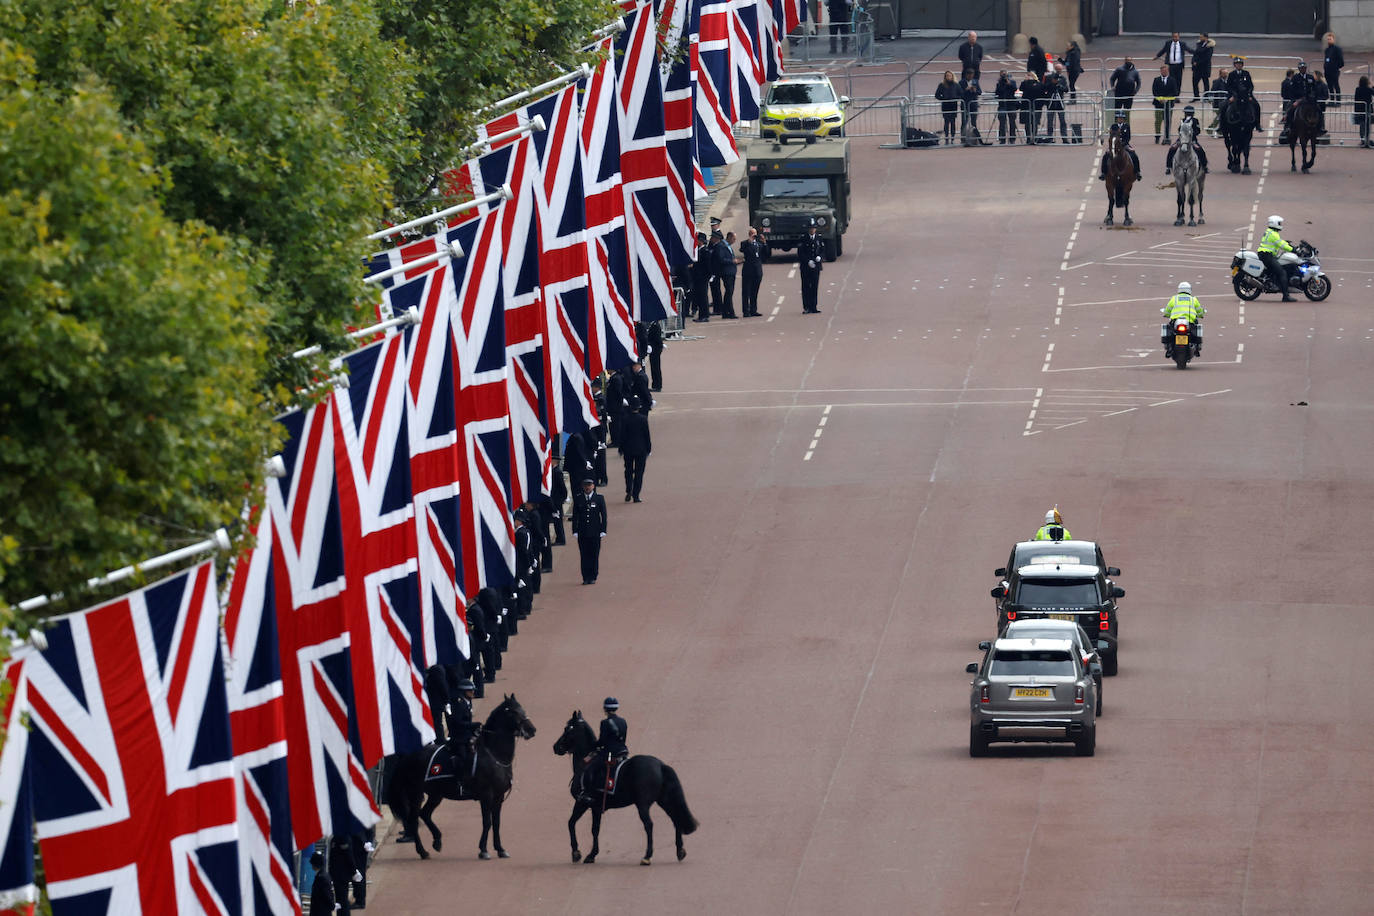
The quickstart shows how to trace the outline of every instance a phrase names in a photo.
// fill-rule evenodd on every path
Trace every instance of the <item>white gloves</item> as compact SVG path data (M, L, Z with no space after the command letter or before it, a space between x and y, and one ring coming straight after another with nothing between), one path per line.
M359 870L355 870L352 876L351 880L354 882L361 882L363 879L363 875Z
M370 853L375 851L375 845L371 842L365 842L363 847L366 852Z
M604 538L606 535L605 531L598 534L600 538Z
M809 261L808 259L808 267L814 268L816 265L816 263L814 259L810 259Z
M452 713L452 709L451 704L445 704L445 713L451 715ZM370 848L368 851L371 852ZM369 843L365 845L370 845Z
M526 586L525 580L517 580L517 587L522 588Z

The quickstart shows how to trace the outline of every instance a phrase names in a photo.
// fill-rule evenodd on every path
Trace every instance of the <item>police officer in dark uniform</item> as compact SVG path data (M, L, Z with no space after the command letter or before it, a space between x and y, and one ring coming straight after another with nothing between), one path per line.
M625 379L623 389L625 393L626 405L625 410L630 410L629 405L638 399L646 415L653 407L653 400L648 376L641 365L637 363L631 363L625 369Z
M329 846L328 869L333 886L336 908L335 912L346 915L351 912L349 900L350 885L355 880L362 881L362 876L354 861L351 839L348 835L336 834L331 837Z
M572 533L578 541L583 585L596 583L599 572L600 540L605 537L607 526L607 515L604 497L595 491L595 481L590 477L585 477L581 482L581 491L574 496L573 508Z
M750 227L748 237L740 245L740 253L743 259L742 272L743 283L742 294L742 317L760 317L757 298L763 275L763 260L768 247L758 236L757 228Z
M730 232L716 242L714 249L716 264L716 273L720 280L722 291L721 317L725 319L737 319L733 302L738 270L734 246L735 234Z
M1184 106L1183 115L1179 122L1178 136L1181 137L1183 123L1191 122L1194 136L1194 148L1204 173L1209 171L1206 153L1198 139L1202 133L1202 129L1195 115L1195 108L1192 104ZM1167 153L1165 175L1171 174L1173 164L1178 148L1178 139L1174 141Z
M1237 55L1233 60L1233 69L1226 77L1226 86L1229 100L1245 99L1252 98L1254 91L1253 77L1244 68L1244 59Z
M627 722L618 715L619 704L618 699L614 697L607 697L603 704L605 716L600 724L598 741L583 763L589 764L589 771L597 776L585 785L593 794L593 802L605 785L607 777L614 762L628 756L627 741Z
M465 679L456 685L457 693L450 703L452 711L448 722L450 736L447 742L447 748L452 756L457 776L460 782L470 777L475 753L475 743L480 726L474 721L472 701L475 691L475 685L471 679Z
M801 239L797 247L797 260L801 281L803 313L819 313L818 300L819 274L823 268L824 252L824 240L818 236L813 219L808 229L808 234Z
M518 617L522 619L527 616L532 608L533 584L533 577L537 569L538 557L534 544L533 532L530 526L528 513L521 507L514 514L515 587L517 598L515 611Z
M691 268L692 294L692 304L696 314L695 321L704 322L709 320L708 294L711 277L711 249L705 234L698 232L696 258Z
M662 324L658 321L648 322L646 334L646 343L651 379L651 391L662 391L662 380L661 357L664 344Z

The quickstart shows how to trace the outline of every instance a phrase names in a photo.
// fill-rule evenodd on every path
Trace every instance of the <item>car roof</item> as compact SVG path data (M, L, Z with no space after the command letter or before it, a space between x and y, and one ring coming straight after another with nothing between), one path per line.
M1060 630L1071 632L1079 630L1081 626L1077 621L1071 621L1048 618L1027 618L1008 621L1005 631L1008 635L1004 638L1012 638L1013 631L1033 629L1044 630Z
M797 82L830 82L830 78L826 73L818 71L812 71L808 72L803 72L789 73L778 78L774 83Z
M1058 563L1054 562L1041 562L1037 561L1017 568L1017 573L1022 578L1095 578L1100 572L1099 567L1075 562Z
M1022 651L1052 649L1061 649L1070 654L1075 647L1073 642L1067 638L1019 637L1003 637L995 641L994 650Z

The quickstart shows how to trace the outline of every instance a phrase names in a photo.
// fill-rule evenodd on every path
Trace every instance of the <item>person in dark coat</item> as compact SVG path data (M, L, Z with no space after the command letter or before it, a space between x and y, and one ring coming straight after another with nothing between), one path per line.
M538 503L535 499L527 499L521 507L525 514L525 526L530 533L532 559L531 570L531 587L534 595L539 595L542 586L543 558L548 550L551 564L551 548L547 533L547 527L543 522Z
M566 537L564 523L564 507L567 501L567 489L561 461L556 461L551 472L551 483L548 499L553 508L554 546L560 546L566 544Z
M362 880L362 876L354 861L351 841L349 836L336 834L330 838L328 869L332 881L337 912L346 916L352 911L349 902L350 883Z
M945 145L952 145L956 134L956 119L958 112L960 96L960 90L952 71L946 70L941 82L937 87L934 94L935 99L941 102L941 111L943 119L943 134Z
M982 94L982 88L977 78L973 76L972 71L965 71L964 77L958 84L961 102L962 119L961 126L961 136L965 145L991 145L991 141L983 141L977 125L977 114L979 110L979 99Z
M1374 90L1371 86L1369 75L1362 75L1353 95L1355 108L1354 115L1355 122L1358 127L1362 148L1369 148L1371 139L1371 110L1374 106Z
M1113 107L1129 111L1132 107L1134 98L1141 86L1141 78L1130 57L1126 56L1121 65L1113 71L1109 80L1109 86L1115 98Z
M1038 38L1032 36L1029 40L1030 46L1027 65L1027 69L1034 74L1037 81L1041 81L1048 69L1048 62L1044 51L1038 43Z
M733 302L737 276L737 261L734 249L735 234L731 232L716 241L713 247L713 255L715 262L715 273L719 279L721 290L720 314L723 319L737 319Z
M830 55L847 54L849 50L852 14L852 0L827 0L827 10L830 22Z
M599 573L600 541L605 537L607 530L607 515L604 497L595 491L595 480L586 476L581 482L580 492L574 495L573 508L572 532L578 542L581 565L582 581L584 585L596 583Z
M1027 143L1033 143L1038 134L1038 130L1043 111L1043 100L1044 88L1042 82L1035 77L1033 72L1027 71L1026 78L1020 83L1021 103L1021 114Z
M604 439L605 433L604 425L599 424L583 431L579 434L582 438L585 449L591 463L593 475L597 480L599 485L604 485L606 479L606 447Z
M323 853L317 849L311 855L309 861L315 872L312 882L310 896L310 909L312 916L328 916L335 911L336 902L332 877L325 870L325 861Z
M763 259L767 250L766 244L760 239L756 228L750 226L747 239L739 245L740 256L742 263L742 317L760 317L757 299L763 276Z
M724 236L718 228L711 232L705 254L709 279L710 299L710 313L717 316L724 316L723 287L718 246L723 244Z
M646 350L651 379L651 391L662 391L662 368L661 363L664 346L663 327L661 321L648 322L646 337Z
M628 730L626 721L618 715L619 703L615 697L607 697L602 705L605 715L600 725L597 743L584 759L586 777L583 785L585 796L593 805L599 801L606 785L612 763L628 756L627 740Z
M447 737L443 719L448 713L450 700L446 673L443 665L436 664L429 667L425 672L424 687L436 733L436 740L443 740Z
M564 461L563 466L568 474L570 481L579 481L594 471L593 458L586 446L586 440L578 433L570 433L564 446Z
M1214 136L1217 128L1220 116L1220 111L1228 97L1227 72L1224 68L1218 68L1217 76L1213 81L1208 91L1208 99L1213 109L1213 117L1208 129L1209 133Z
M1063 97L1067 89L1067 83L1062 74L1062 65L1056 64L1056 69L1049 72L1042 83L1046 105L1046 130L1043 142L1053 143L1055 121L1058 120L1061 143L1065 144L1069 143L1065 118Z
M622 420L623 434L618 446L623 458L625 483L625 501L641 502L640 496L647 460L652 450L649 424L644 405L636 398L630 405L630 409Z
M1176 88L1175 96L1181 92L1182 78L1186 54L1191 50L1180 38L1180 34L1176 30L1152 59L1158 59L1162 58L1167 69L1167 76Z
M626 393L624 389L624 378L618 371L604 375L602 387L604 404L602 414L607 426L607 441L612 444L616 442L618 421L625 409Z
M516 616L521 619L526 618L532 608L533 588L533 572L537 564L537 556L534 552L532 532L526 524L527 514L522 510L517 510L513 516L514 527L513 536L515 559Z
M1081 61L1081 49L1076 41L1070 40L1068 48L1063 55L1066 75L1068 82L1069 96L1071 100L1076 100L1076 82L1080 75L1084 72Z
M481 604L488 630L498 651L492 671L499 670L503 662L501 654L508 650L509 627L506 622L506 612L501 594L493 587L487 586L479 590L477 599Z
M1324 35L1325 44L1323 71L1332 101L1339 102L1341 93L1340 82L1341 72L1345 62L1342 49L1336 43L1334 33L1328 32Z
M1233 60L1233 68L1226 76L1226 84L1228 100L1239 100L1253 97L1254 91L1254 83L1250 73L1244 69L1244 59L1240 56L1235 56Z
M642 366L636 363L632 363L625 368L626 377L623 388L627 400L626 410L630 409L627 404L637 398L646 414L652 410L653 404L649 379Z
M1015 144L1017 132L1016 127L1019 103L1016 97L1017 85L1009 76L1007 71L1001 71L994 93L998 101L998 145Z
M1199 85L1205 92L1209 87L1208 79L1211 73L1212 60L1216 44L1205 31L1199 34L1198 43L1191 49L1192 75L1192 101L1196 102L1200 99Z
M451 735L446 746L453 760L456 776L460 783L471 778L472 769L476 753L476 740L481 727L474 719L472 701L476 685L470 680L465 680L456 685L457 692L451 704L453 712L450 718Z
M368 831L353 834L349 837L352 848L353 857L357 870L357 878L352 882L353 896L352 904L354 908L362 909L366 908L367 873L370 862L370 856L374 849L375 828L369 828Z
M965 72L972 71L975 79L981 80L981 66L984 56L984 49L978 42L977 32L970 30L966 42L959 47L958 56L961 63L961 70Z
M1155 109L1155 130L1154 139L1156 144L1160 144L1160 128L1162 123L1164 143L1169 141L1171 131L1173 107L1179 93L1178 85L1174 81L1170 67L1161 66L1160 75L1153 80L1152 89L1152 103Z
M709 320L708 290L711 284L711 261L709 244L706 234L698 232L697 238L698 245L695 260L691 269L693 307L696 316L694 320L698 322L705 322Z
M824 252L824 241L817 235L816 227L813 223L808 229L808 234L799 241L797 248L797 258L798 268L801 279L801 294L804 313L819 313L818 300L819 274L823 268Z
M650 322L642 321L634 321L634 327L638 360L642 365L646 360L648 353L648 343L647 336Z
M479 672L472 671L473 664L469 666L468 676L472 676L481 696L484 683L494 682L497 670L501 667L498 643L494 631L495 623L487 614L479 595L468 602L465 615L468 626L470 661L474 662ZM476 674L480 674L480 681L477 680Z

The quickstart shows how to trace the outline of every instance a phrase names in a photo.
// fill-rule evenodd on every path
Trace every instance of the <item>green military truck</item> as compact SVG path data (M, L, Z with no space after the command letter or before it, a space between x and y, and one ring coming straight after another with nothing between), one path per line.
M784 136L777 140L752 140L745 149L747 181L741 187L741 196L748 199L749 225L760 228L770 253L794 249L813 221L826 244L826 261L832 261L843 253L843 238L850 221L849 142L847 138L821 138L810 136Z

